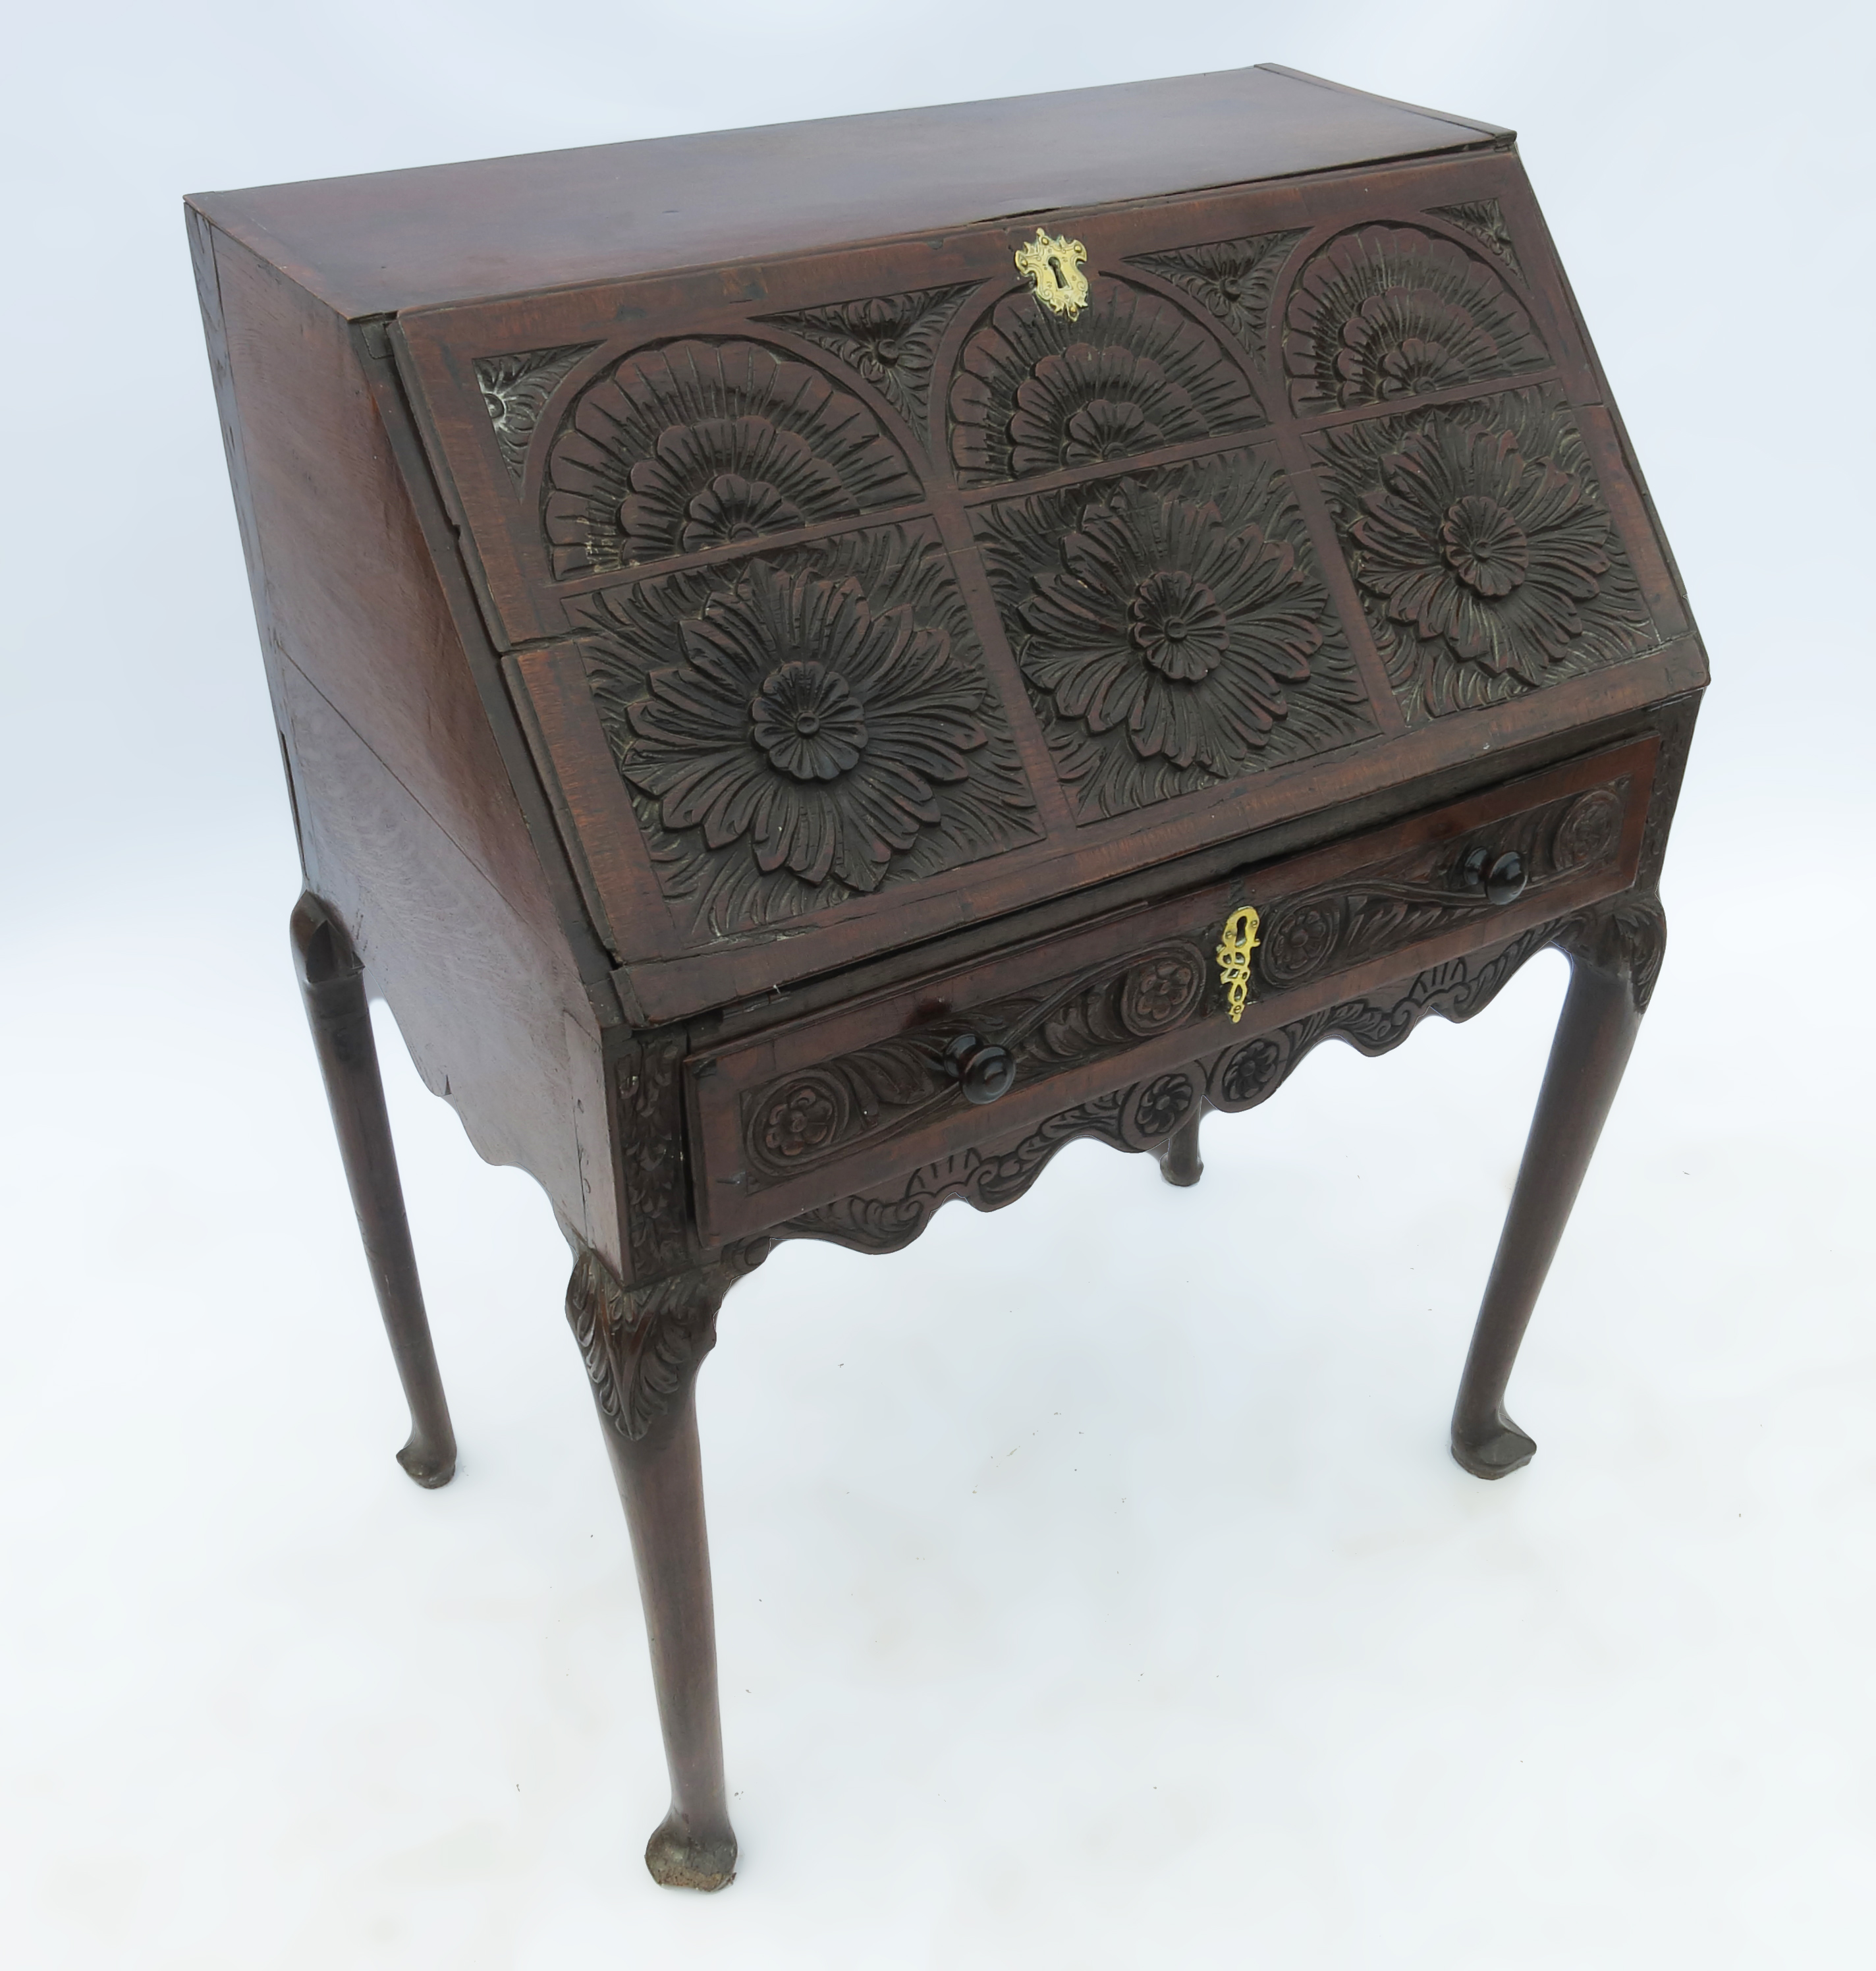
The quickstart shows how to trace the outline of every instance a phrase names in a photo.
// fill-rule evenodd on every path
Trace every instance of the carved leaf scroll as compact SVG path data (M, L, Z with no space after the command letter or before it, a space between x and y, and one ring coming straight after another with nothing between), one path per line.
M1546 887L1610 864L1620 849L1629 782L1555 800L1521 816L1422 848L1362 875L1280 901L1265 911L1255 961L1260 983L1270 992L1287 991L1442 933L1488 919L1495 907L1483 893L1466 888L1460 876L1470 852L1480 849L1490 857L1517 852L1526 871L1526 894L1539 897Z
M500 453L513 481L518 486L523 477L528 450L543 411L555 389L580 359L598 345L586 344L477 358L474 367Z
M1224 324L1260 368L1263 367L1270 311L1276 285L1289 252L1304 235L1302 231L1290 230L1132 257L1129 263L1151 271L1184 290Z
M744 1142L755 1190L904 1132L962 1097L945 1067L945 1049L957 1035L969 1031L1006 1047L1015 1060L1017 1084L1112 1054L1194 1021L1203 1013L1209 975L1207 954L1198 945L1177 939L1015 996L925 1023L917 1030L780 1077L744 1099Z
M926 434L933 363L945 331L976 285L966 283L800 310L762 318L823 348L887 397L923 438Z
M1524 278L1500 203L1490 198L1430 209L1431 217L1444 220L1476 238L1519 280Z
M902 1182L878 1192L858 1194L792 1218L775 1229L776 1238L816 1237L869 1253L894 1252L911 1243L943 1204L961 1198L978 1210L997 1210L1020 1197L1067 1142L1089 1138L1125 1151L1154 1151L1200 1099L1223 1110L1243 1110L1268 1100L1314 1046L1340 1039L1372 1057L1396 1047L1429 1015L1461 1022L1484 1010L1530 957L1553 944L1629 977L1640 1005L1658 969L1664 934L1659 904L1651 897L1630 893L1584 912L1529 930L1500 947L1422 971L1402 991L1347 1001L1218 1051L1176 1074L1131 1086L1054 1115L1006 1147L967 1150L922 1168Z

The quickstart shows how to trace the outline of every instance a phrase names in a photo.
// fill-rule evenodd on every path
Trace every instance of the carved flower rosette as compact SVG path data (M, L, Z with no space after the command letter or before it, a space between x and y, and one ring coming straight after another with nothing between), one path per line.
M975 521L992 585L1033 702L1081 819L1099 819L1211 786L1264 766L1351 743L1375 729L1354 662L1341 635L1296 507L1279 473L1253 454L1238 454L1200 464L980 509Z
M1391 681L1410 718L1487 705L1645 652L1657 642L1636 578L1604 500L1579 430L1553 386L1334 428L1315 441L1344 549Z
M895 529L841 536L824 546L647 581L588 599L585 647L588 681L667 897L691 903L701 921L725 930L800 914L1016 845L1037 832L1030 797L1001 707L986 684L970 626L934 537Z

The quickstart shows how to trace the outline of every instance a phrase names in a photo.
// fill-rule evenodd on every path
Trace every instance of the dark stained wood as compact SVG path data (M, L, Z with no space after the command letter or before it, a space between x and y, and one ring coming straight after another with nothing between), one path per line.
M471 298L968 224L990 217L1155 197L1168 191L1283 176L1509 141L1510 132L1353 92L1288 71L1262 67L1207 75L609 145L197 196L191 201L216 226L274 262L339 313L356 318Z
M368 1263L412 1420L411 1436L396 1455L409 1476L426 1489L442 1486L454 1475L458 1451L431 1337L399 1180L361 966L342 928L318 898L303 895L290 920L297 971Z
M1174 1184L1197 1181L1200 1119L1259 1105L1326 1040L1385 1053L1428 1017L1474 1018L1536 952L1565 950L1575 977L1454 1419L1454 1454L1480 1477L1515 1469L1532 1448L1503 1411L1509 1373L1661 962L1660 871L1707 666L1677 574L1509 132L1271 69L206 196L187 212L208 347L306 877L295 944L360 1221L415 1425L406 1468L438 1483L454 1460L371 1053L366 991L389 1000L429 1086L455 1103L479 1151L539 1179L575 1253L567 1302L633 1542L673 1792L646 1859L661 1883L715 1889L733 1876L693 1385L728 1288L784 1237L897 1250L949 1199L1000 1209L1073 1140L1152 1155ZM1041 230L1086 274L1073 320L1046 310L1014 256ZM1246 1005L1233 1021L1218 942L1240 906L1260 913Z
M1022 1036L1016 1083L995 1106L998 1127L1041 1119L1124 1080L1179 1067L1200 1050L1270 1029L1395 979L1463 956L1483 940L1553 920L1628 888L1635 881L1659 748L1649 740L1571 764L1315 852L1031 942L1012 943L953 972L929 969L915 982L698 1054L686 1064L694 1209L707 1243L747 1235L850 1191L868 1189L968 1146L986 1122L945 1080L942 1050L956 1031ZM1264 930L1252 1003L1232 1022L1212 959L1220 927L1233 908L1249 902L1260 910ZM1187 1008L1177 1018L1128 1018L1084 1006L1123 993L1140 967L1158 963L1195 968ZM1529 848L1538 864L1536 878L1516 900L1498 907L1461 888L1457 868L1474 845ZM1270 963L1301 900L1315 917L1326 907L1348 913L1341 935L1310 964ZM1556 831L1588 796L1608 825L1588 854L1558 855ZM768 1132L781 1132L780 1146L764 1152Z
M607 981L598 1008L579 976L582 953L564 920L477 686L406 481L398 468L352 335L334 315L236 242L198 226L197 270L275 714L289 772L308 887L335 912L360 956L371 995L389 1000L428 1085L455 1105L480 1153L493 1162L520 1164L544 1184L562 1218L616 1257L624 1252L605 1130L600 1020L617 998ZM546 845L567 894L575 895L556 839Z

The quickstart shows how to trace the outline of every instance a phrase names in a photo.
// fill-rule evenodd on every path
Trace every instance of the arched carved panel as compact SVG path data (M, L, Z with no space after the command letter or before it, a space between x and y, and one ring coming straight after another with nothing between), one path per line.
M863 405L815 369L751 341L684 340L629 354L582 391L550 451L543 518L555 576L563 578L688 554L919 500L922 490L903 454Z
M1263 422L1246 382L1210 331L1164 298L1109 276L1092 279L1089 299L1073 321L1044 309L1028 291L1007 296L966 341L949 394L951 454L960 482L969 486L1021 478L1141 454L1164 446L1249 428Z
M1494 266L1449 239L1411 226L1378 224L1355 228L1325 243L1304 265L1288 298L1282 344L1293 410L1304 416L1404 399L1549 367L1550 358L1523 308Z

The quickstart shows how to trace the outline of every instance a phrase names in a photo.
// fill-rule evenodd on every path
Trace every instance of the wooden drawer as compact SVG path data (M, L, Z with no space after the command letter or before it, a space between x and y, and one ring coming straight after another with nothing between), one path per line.
M1593 754L1350 839L1044 937L1013 939L1004 950L692 1057L686 1075L697 1216L708 1243L740 1236L1051 1113L1129 1079L1183 1064L1210 1048L1498 940L1620 891L1633 881L1659 748L1653 738ZM1226 918L1247 904L1262 917L1248 1004L1234 1025L1215 954ZM1009 1056L1009 1085L992 1100L969 1101L953 1068L972 1038ZM1512 853L1523 863L1523 888L1511 901L1493 902L1477 873Z

